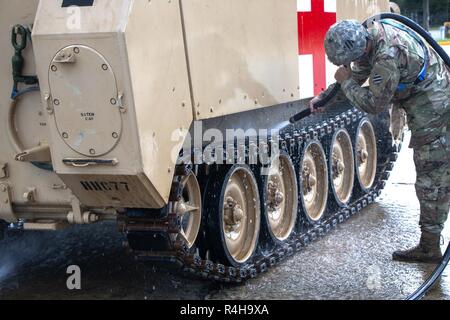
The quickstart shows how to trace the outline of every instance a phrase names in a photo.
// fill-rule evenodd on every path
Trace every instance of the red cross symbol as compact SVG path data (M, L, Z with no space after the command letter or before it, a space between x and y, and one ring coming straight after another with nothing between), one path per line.
M312 54L313 56L314 84L314 94L317 95L321 93L326 87L326 55L324 47L324 40L327 32L332 25L337 21L336 12L325 12L325 7L324 0L311 0L311 12L298 12L299 51L299 55Z

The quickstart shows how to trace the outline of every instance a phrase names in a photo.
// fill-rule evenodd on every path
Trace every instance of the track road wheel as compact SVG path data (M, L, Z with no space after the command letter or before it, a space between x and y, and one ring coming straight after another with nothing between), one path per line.
M295 169L291 159L287 154L283 152L275 157L268 168L264 168L261 175L261 179L262 183L260 188L261 194L263 213L263 228L265 236L268 240L276 243L280 243L290 238L297 222L298 204L298 187Z
M377 146L375 132L370 120L366 118L361 121L356 132L355 151L355 157L357 180L361 190L366 193L371 189L375 181L377 166Z
M349 133L344 129L340 129L334 134L330 148L329 161L330 183L332 191L333 197L337 204L342 207L346 206L350 201L352 196L355 177L355 167L352 143Z
M316 141L311 141L305 146L300 163L299 192L303 209L308 220L313 223L320 221L326 211L328 194L328 170L326 158L324 150L320 142Z
M261 221L259 193L255 176L249 167L245 165L236 165L225 171L226 167L222 168L219 172L217 181L211 185L207 193L207 198L209 210L208 227L208 238L210 242L212 256L225 264L229 264L235 267L239 267L249 262L255 252L258 242Z
M180 216L182 229L181 227L180 237L185 241L189 248L193 247L197 239L200 229L202 218L202 200L200 187L197 179L194 173L190 172L185 176L181 176L179 182L181 186L181 197L174 205L175 212Z

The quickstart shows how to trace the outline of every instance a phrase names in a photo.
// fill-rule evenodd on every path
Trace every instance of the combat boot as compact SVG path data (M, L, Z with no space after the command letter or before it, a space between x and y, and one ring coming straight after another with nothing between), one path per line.
M421 239L419 245L411 249L406 250L402 251L397 251L393 253L393 261L411 262L434 263L438 263L443 259L442 253L440 247L440 234L435 234L427 232L422 232Z

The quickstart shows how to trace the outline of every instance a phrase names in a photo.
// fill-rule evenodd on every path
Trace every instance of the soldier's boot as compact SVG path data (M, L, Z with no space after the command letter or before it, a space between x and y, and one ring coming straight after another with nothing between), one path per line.
M407 250L401 251L397 251L393 253L393 260L396 261L409 262L432 263L438 263L442 260L443 256L440 247L440 234L436 234L423 231L419 245L413 248Z

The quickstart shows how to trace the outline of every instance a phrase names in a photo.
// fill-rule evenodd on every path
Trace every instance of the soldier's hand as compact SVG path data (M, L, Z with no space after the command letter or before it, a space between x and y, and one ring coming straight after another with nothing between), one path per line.
M321 110L314 107L317 102L321 101L321 98L318 96L314 98L310 101L309 106L312 114L319 113Z
M339 84L341 84L345 81L351 78L352 72L350 68L345 66L341 66L337 71L335 75L335 78Z

